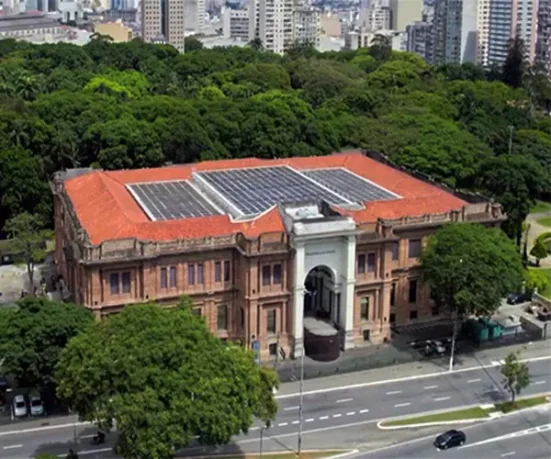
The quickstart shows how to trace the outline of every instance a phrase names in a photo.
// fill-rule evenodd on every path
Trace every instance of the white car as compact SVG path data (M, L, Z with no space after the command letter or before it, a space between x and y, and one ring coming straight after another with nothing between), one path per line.
M33 416L43 416L45 413L44 406L40 396L36 395L32 395L31 397L30 395L30 414Z
M14 417L18 418L25 417L28 415L27 405L25 401L25 399L23 395L16 395L13 400L12 406L13 412Z

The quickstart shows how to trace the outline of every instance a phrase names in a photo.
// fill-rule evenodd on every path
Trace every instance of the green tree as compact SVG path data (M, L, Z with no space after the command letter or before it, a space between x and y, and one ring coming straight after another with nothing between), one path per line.
M500 370L503 377L503 385L506 390L510 392L511 396L511 404L514 405L516 397L530 384L531 377L530 377L528 365L524 362L519 361L518 355L515 353L510 353L505 357L505 361Z
M525 272L525 286L528 291L532 292L537 289L537 291L542 291L546 289L549 285L551 281L549 277L546 272L541 270L530 269Z
M535 243L530 252L530 255L534 257L538 261L536 261L538 268L540 265L540 260L547 257L548 253L548 251L547 247L543 241L539 239L537 239Z
M438 230L429 239L426 247L421 254L421 263L424 279L430 289L432 299L438 307L445 307L449 309L454 319L454 342L460 318L467 314L490 315L498 308L502 299L509 293L518 290L521 286L524 272L520 257L511 241L499 229L487 228L477 224L460 223L449 224Z
M386 36L381 34L377 34L372 40L369 49L370 55L380 62L386 61L390 58L392 54L392 50L390 38Z
M194 37L190 36L186 37L185 38L184 43L184 47L186 52L190 52L200 50L204 47L202 42Z
M22 213L8 220L4 227L4 231L8 234L11 239L12 250L15 255L15 261L26 266L31 292L34 287L34 269L36 265L44 260L46 253L46 241L54 236L51 231L44 229L44 223L40 217L36 215L27 213Z
M174 451L187 446L197 435L202 445L224 445L235 435L247 431L256 417L269 424L277 412L277 405L273 397L273 388L279 384L273 371L257 366L251 352L236 344L226 344L209 332L204 321L192 313L189 299L184 299L179 307L169 310L153 304L136 305L93 325L71 341L62 354L57 371L59 397L71 404L83 420L97 422L101 428L112 428L114 420L119 433L115 449L123 458L142 459L173 458Z
M522 87L522 79L524 71L524 53L525 49L523 40L517 35L515 37L510 39L508 43L508 49L506 58L503 67L503 82L514 88L518 88Z
M36 297L28 296L18 301L18 309L8 312L7 322L3 328L0 349L4 359L3 368L9 373L14 375L20 387L36 387L50 395L55 395L55 368L58 362L60 354L69 341L94 320L91 312L82 306L49 300L44 297Z

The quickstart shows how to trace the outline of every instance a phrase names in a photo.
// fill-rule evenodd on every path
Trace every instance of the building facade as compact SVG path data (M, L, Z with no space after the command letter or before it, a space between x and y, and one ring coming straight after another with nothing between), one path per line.
M155 169L126 171L73 170L57 174L54 183L56 246L55 261L59 273L64 277L75 301L92 310L99 317L118 312L127 305L154 300L166 306L175 305L182 294L190 295L195 311L220 338L251 344L258 340L262 359L272 356L298 357L309 343L321 341L332 331L338 352L390 340L390 325L437 319L445 312L434 309L419 269L419 256L427 238L440 226L449 222L477 222L496 227L504 220L500 205L487 202L470 203L447 191L359 153L349 153L322 157L264 161L256 158L211 162ZM321 326L325 333L315 335ZM306 195L316 199L302 200Z
M461 41L462 35L461 26L463 10L463 0L442 0L435 3L434 7L433 24L434 44L433 63L437 64L450 63L461 63Z
M406 27L407 39L407 46L406 50L422 57L425 61L429 63L433 62L433 25L429 22L416 22Z
M538 11L538 25L536 51L536 62L544 67L548 75L551 75L551 0L539 0Z
M388 1L380 0L374 0L367 4L363 4L360 10L359 17L360 28L363 28L369 32L373 32L381 30L391 30L392 26L392 14L389 6L388 5Z
M185 31L184 16L185 0L142 0L142 15L141 19L142 31L142 39L147 42L162 43L166 43L172 45L181 52L184 52L185 44Z
M293 0L255 0L258 4L258 33L254 30L254 36L260 39L265 50L280 54L283 54L293 43Z
M417 21L421 21L422 15L423 4L422 0L390 0L389 4L392 15L392 29L399 32L405 32L407 25Z
M312 7L305 6L295 8L293 12L293 43L298 44L308 44L318 49L320 45L321 27L321 11Z
M223 28L223 36L227 39L237 39L245 42L249 41L249 10L237 10L229 8L222 8Z

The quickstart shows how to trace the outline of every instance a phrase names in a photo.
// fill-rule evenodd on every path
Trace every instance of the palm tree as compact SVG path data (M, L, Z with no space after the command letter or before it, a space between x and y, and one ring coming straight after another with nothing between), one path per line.
M28 127L26 121L20 118L16 118L11 121L8 136L14 146L26 148L29 144L30 138L28 131Z

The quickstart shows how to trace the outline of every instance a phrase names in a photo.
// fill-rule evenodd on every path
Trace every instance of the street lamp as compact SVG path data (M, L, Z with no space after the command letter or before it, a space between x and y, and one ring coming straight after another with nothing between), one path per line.
M457 331L457 316L458 314L457 307L455 307L453 313L453 329L450 358L449 365L449 372L453 372L453 367L455 350L455 346ZM462 258L459 259L460 266L462 266L463 262ZM462 269L460 269L460 273L462 276Z

